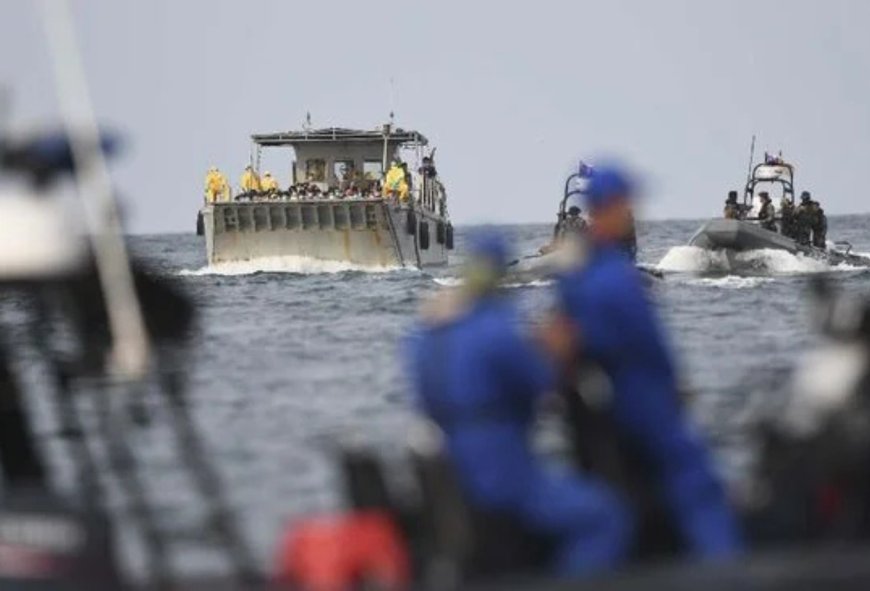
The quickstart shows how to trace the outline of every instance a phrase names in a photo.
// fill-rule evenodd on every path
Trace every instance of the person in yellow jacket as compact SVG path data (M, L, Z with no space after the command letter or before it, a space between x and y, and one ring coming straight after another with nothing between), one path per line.
M273 177L269 171L266 171L263 176L261 180L261 190L266 193L272 196L279 191L279 186L277 180Z
M207 203L213 203L217 201L226 201L229 197L229 187L225 176L221 173L217 167L211 167L207 173L205 183L205 197Z
M383 193L386 196L396 195L402 203L406 202L408 198L409 189L404 170L399 162L393 162L393 163L385 178Z
M214 169L214 184L217 191L217 200L222 201L230 201L230 188L229 183L226 177L216 166Z
M242 175L240 183L242 193L249 194L254 193L258 193L262 190L261 185L260 178L250 165L247 165Z

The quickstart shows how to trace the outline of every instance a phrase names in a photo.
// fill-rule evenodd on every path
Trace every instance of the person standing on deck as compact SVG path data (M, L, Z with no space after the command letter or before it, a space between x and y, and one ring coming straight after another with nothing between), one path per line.
M781 200L780 208L781 226L780 230L783 235L790 238L795 238L795 210L793 202L789 198L784 195Z
M775 208L768 193L763 191L759 193L761 205L758 215L758 219L762 228L771 231L776 232L777 228L775 220L776 216Z
M740 215L740 211L737 200L738 196L737 191L731 190L728 194L723 212L723 217L726 219L739 219Z
M261 192L261 186L260 179L256 172L253 169L251 165L247 165L241 177L240 184L241 192L250 198L255 194Z
M796 211L795 216L795 239L798 244L806 246L811 245L811 235L814 222L814 214L812 205L811 194L807 191L801 192L801 202Z
M391 196L397 198L402 204L408 200L409 188L405 178L405 171L402 167L400 162L394 161L386 176L383 190L383 194L386 198Z

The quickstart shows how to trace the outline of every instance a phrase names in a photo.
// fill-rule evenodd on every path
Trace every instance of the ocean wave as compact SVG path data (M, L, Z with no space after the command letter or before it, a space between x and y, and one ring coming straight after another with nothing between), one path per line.
M400 271L408 271L417 272L417 269L393 265L387 266L368 266L339 261L330 261L298 256L281 256L279 257L267 257L244 261L222 262L196 269L182 269L177 274L183 276L241 276L259 273L281 273L310 275L325 274L335 274L349 272L380 273L388 273Z

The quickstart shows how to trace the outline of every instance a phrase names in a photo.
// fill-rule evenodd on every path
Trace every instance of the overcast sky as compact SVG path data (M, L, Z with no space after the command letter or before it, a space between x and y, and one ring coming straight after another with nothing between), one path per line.
M438 148L437 163L448 188L452 215L458 223L552 221L565 174L578 157L621 156L643 173L647 195L643 214L650 218L697 217L718 213L727 190L744 183L751 134L758 134L759 152L780 150L797 165L797 189L811 189L829 213L870 212L865 180L870 156L870 1L794 0L531 2L415 1L276 1L80 0L73 3L97 116L129 134L129 149L112 169L125 194L130 228L138 232L192 231L207 166L217 164L236 182L249 154L249 133L299 128L309 110L315 126L375 127L388 117L392 77L397 123L423 131ZM0 80L13 87L15 125L59 117L37 2L6 0L0 8Z

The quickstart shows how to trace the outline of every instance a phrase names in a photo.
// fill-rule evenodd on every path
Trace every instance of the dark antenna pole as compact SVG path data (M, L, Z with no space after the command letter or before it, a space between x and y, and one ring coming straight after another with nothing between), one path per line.
M749 162L748 166L747 177L747 181L749 181L751 177L752 172L752 168L754 157L754 152L756 140L756 136L757 135L753 134L751 142Z

